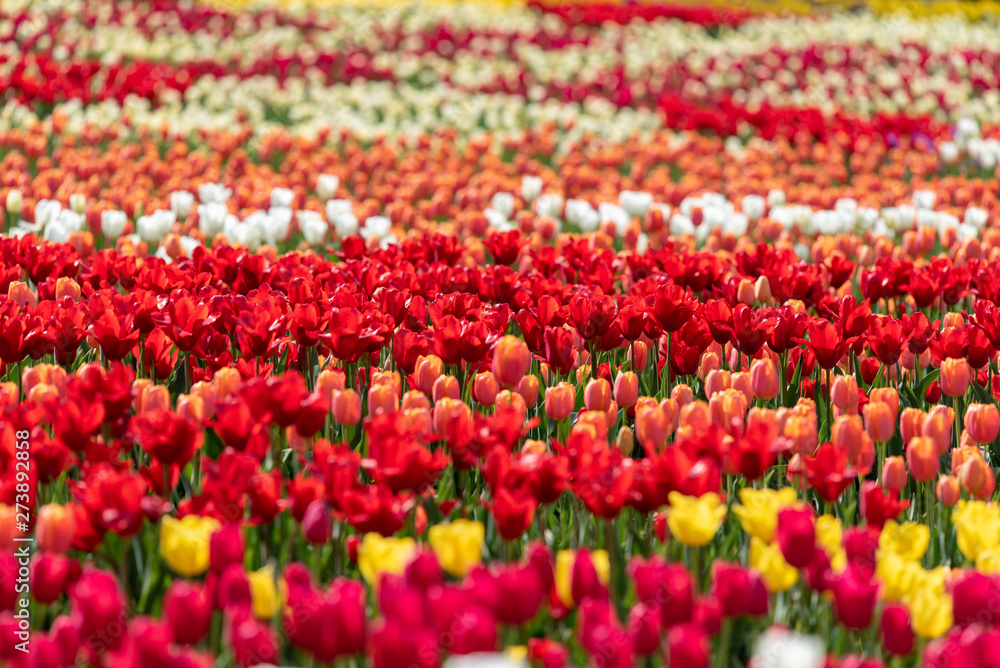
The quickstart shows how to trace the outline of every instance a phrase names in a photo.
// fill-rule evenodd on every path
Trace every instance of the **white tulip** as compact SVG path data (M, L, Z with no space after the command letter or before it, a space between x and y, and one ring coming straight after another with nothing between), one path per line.
M194 195L186 191L177 191L172 193L170 201L171 209L178 219L187 219L194 204Z
M449 657L441 668L527 668L527 662L521 659L516 659L511 657L506 654L494 653L479 652L462 655L457 655Z
M643 217L649 209L652 204L653 198L651 193L625 190L619 193L618 202L620 207L626 211L631 217Z
M352 213L347 213L337 217L334 221L334 227L339 238L357 235L360 229L360 224L358 218Z
M301 229L303 236L308 244L312 246L317 246L323 244L327 236L329 229L329 224L319 216L308 217L304 220L300 220Z
M566 220L577 227L584 232L589 232L594 231L600 226L600 214L587 202L583 200L570 199L566 201L565 207L566 211Z
M326 174L322 174L318 176L316 190L317 197L322 201L328 200L334 196L339 188L340 181L338 176Z
M648 252L649 246L649 239L648 235L644 233L640 233L638 236L636 241L635 252L638 255L643 255Z
M273 188L270 195L270 204L271 208L276 208L280 207L291 208L294 198L294 193L292 190L285 188Z
M136 223L136 229L140 239L149 243L159 243L170 231L173 225L176 221L176 216L172 211L164 210L158 210L150 214L141 216Z
M86 196L80 193L75 193L70 196L69 202L70 206L70 210L79 215L83 215L86 210Z
M65 209L60 211L54 222L59 224L70 233L83 231L85 220L82 215L71 210Z
M109 240L116 240L123 232L127 222L127 217L125 212L117 210L107 210L102 212L101 217L101 228L103 236Z
M490 227L494 228L500 231L507 231L513 227L505 215L494 208L486 208L483 213L486 217Z
M938 148L938 152L942 162L946 165L953 165L957 163L960 157L960 150L957 144L953 142L947 141L941 143Z
M917 190L913 192L913 199L915 206L919 209L933 209L936 199L936 194L934 191L926 190Z
M778 627L771 627L758 638L752 661L754 668L822 668L826 658L826 649L822 640L815 636L809 636L797 633Z
M23 198L22 194L19 190L13 189L7 192L5 204L6 211L11 215L15 217L19 216L22 210Z
M65 227L58 221L52 221L45 226L43 235L43 239L55 243L63 243L69 240L70 230Z
M526 175L522 177L521 187L522 197L526 202L531 202L538 198L541 193L543 185L543 180L539 177L530 175Z
M46 200L44 199L37 202L34 213L35 217L34 223L39 229L43 229L48 223L56 219L62 208L59 202L54 200Z
M958 225L957 230L957 240L963 240L972 239L978 237L979 230L973 226L968 224L963 223Z
M289 235L290 226L292 218L292 209L285 207L273 207L268 212L267 228L265 238L270 245L276 245L287 240Z
M390 219L384 216L371 216L365 220L364 227L364 236L367 238L373 238L382 239L391 230L391 223Z
M512 217L515 202L513 194L506 192L498 192L493 197L491 201L491 207L501 213L508 220Z
M669 231L672 236L679 237L694 234L696 229L691 219L687 216L681 213L674 213L669 220Z
M768 192L767 198L768 206L772 208L786 204L786 196L783 190L779 189L773 189Z
M222 202L212 202L198 205L198 220L199 228L207 240L211 241L216 235L223 231L229 213L226 204Z
M538 197L534 203L536 212L540 215L558 220L562 218L563 214L564 198L560 195L549 192ZM567 214L567 221L569 219Z
M745 195L742 201L741 206L742 211L750 221L758 221L763 215L765 210L766 204L764 197L755 194Z
M217 203L226 203L232 195L232 189L226 188L223 184L213 183L205 184L198 187L198 193L199 201L204 204Z
M989 215L987 211L978 207L970 207L965 210L964 221L966 224L970 225L979 230L984 228L988 220Z
M346 199L331 199L326 202L325 211L327 221L334 224L340 216L353 214L353 205L351 201Z
M723 228L725 232L730 233L738 237L745 235L749 227L749 219L744 213L734 213L728 215L723 224Z

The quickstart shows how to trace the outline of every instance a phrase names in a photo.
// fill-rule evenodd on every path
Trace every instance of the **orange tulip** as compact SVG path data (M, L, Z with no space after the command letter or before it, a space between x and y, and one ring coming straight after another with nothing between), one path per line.
M758 398L767 401L777 397L779 392L779 381L777 371L773 362L769 359L764 358L753 362L750 369L750 375L751 387L754 395Z
M900 434L902 438L904 446L915 436L923 435L923 425L928 416L925 412L918 408L909 407L902 410L900 417Z
M610 384L603 378L596 378L590 380L587 384L584 391L584 404L588 410L608 411L612 398L612 393Z
M494 349L493 365L492 369L498 382L508 387L515 387L528 372L531 365L531 354L525 342L519 337L508 335L500 339Z
M614 391L614 401L621 407L629 407L634 406L638 398L639 388L639 381L638 376L634 372L628 371L619 374L615 380Z
M440 375L432 382L431 393L432 397L435 404L443 398L459 399L461 396L461 389L457 380L454 376L446 375ZM418 385L418 389L427 392Z
M444 397L436 402L433 411L433 421L435 432L440 435L446 435L448 432L448 425L453 420L472 420L472 413L470 407L465 403L459 399Z
M679 407L683 407L694 401L694 396L690 387L683 384L681 384L674 387L671 392L671 398L677 403Z
M1000 412L994 404L972 404L966 410L964 426L975 443L993 443L1000 431Z
M731 387L731 376L730 372L722 370L714 370L707 373L704 384L705 396L709 399L716 394Z
M443 372L443 361L438 357L434 355L418 356L414 369L414 383L416 388L429 395L433 393L436 382Z
M958 397L963 396L968 389L970 381L970 368L966 359L948 358L942 361L940 371L940 383L942 392L945 396L952 397Z
M574 386L566 382L561 382L553 387L546 388L545 393L545 412L547 417L551 420L563 420L569 418L575 407L575 390Z
M848 452L852 458L857 455L860 450L864 433L864 425L861 417L856 415L847 415L836 418L832 427L831 440L834 444L844 448Z
M395 412L399 407L399 398L394 387L390 384L377 384L368 389L368 410L370 415L377 415L381 413L388 413Z
M57 279L55 293L56 300L60 300L65 297L69 297L74 301L79 301L81 297L81 290L80 286L74 279L67 277L61 277Z
M939 462L936 443L931 439L926 437L915 437L908 445L906 451L906 459L910 473L914 480L918 482L927 482L934 479L939 474Z
M865 405L863 410L866 429L873 440L877 443L886 443L891 439L895 431L895 427L891 407L880 401L871 401Z
M75 515L72 510L59 504L50 503L41 507L38 512L35 533L39 548L44 552L65 553L69 550L75 535L77 524Z
M899 396L897 391L893 388L877 388L872 390L869 396L870 402L880 402L888 406L891 412L891 420L894 426L899 412Z
M640 442L647 451L656 451L664 446L671 432L668 426L667 417L659 406L646 406L637 410L635 419L636 433Z
M539 397L539 380L537 376L533 375L526 375L521 379L516 388L515 392L523 398L526 407L532 408L537 405Z
M936 498L946 507L954 507L957 503L960 497L960 487L958 479L951 475L941 475L936 485Z
M927 417L923 422L921 429L921 435L930 438L935 442L938 454L941 455L947 452L951 448L952 429L954 418L954 413L950 408L942 406L938 406L929 413ZM947 408L947 411L939 411L938 408Z
M215 386L217 400L221 401L236 393L242 384L242 379L238 370L230 367L225 367L217 370L213 377L213 382Z
M354 390L349 388L341 391L334 391L332 395L331 406L331 411L335 421L340 425L349 426L357 425L361 418L361 399L359 394Z
M992 469L980 455L968 459L961 465L958 476L961 487L968 493L978 499L988 501L992 496L996 487L995 475Z
M891 491L900 491L905 487L908 479L906 465L903 457L897 456L890 456L885 460L881 474L881 481L884 488Z
M496 397L499 390L499 385L495 376L491 371L485 371L475 375L473 386L473 398L479 403L485 406L493 406L496 402Z

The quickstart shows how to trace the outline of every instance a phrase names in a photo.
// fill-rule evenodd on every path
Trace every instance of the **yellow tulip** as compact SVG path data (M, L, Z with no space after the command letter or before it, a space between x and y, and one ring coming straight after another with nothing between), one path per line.
M739 496L742 503L733 506L733 511L745 532L768 543L772 542L777 523L777 517L779 510L792 505L797 501L797 491L791 487L785 487L779 490L766 489L756 490L748 487L740 490Z
M456 577L464 577L475 566L481 563L486 530L482 523L463 519L459 519L447 524L438 524L429 529L428 540L443 570Z
M799 576L798 570L786 562L778 545L765 543L761 538L751 537L748 565L759 573L768 591L773 593L787 591L797 583Z
M901 601L916 589L924 583L924 569L915 561L908 560L894 552L880 551L877 556L875 579L883 585L882 597L887 601Z
M258 570L246 573L250 588L253 614L259 619L266 620L273 618L279 610L280 602L275 579L275 571L273 565L269 564Z
M222 526L215 518L188 515L179 520L165 515L161 520L159 533L160 551L166 564L176 573L185 577L192 577L200 575L207 571L210 563L209 544L211 535Z
M576 552L572 550L561 550L556 554L555 577L556 592L561 602L568 608L573 607L575 603L572 597L572 575L576 557ZM597 573L598 579L602 584L607 585L610 579L610 559L607 550L591 550L590 555L591 561Z
M358 548L358 565L363 578L370 584L377 584L379 577L384 573L400 575L404 572L405 568L416 552L416 544L413 538L386 538L376 533L366 533L363 538Z
M670 505L667 511L667 524L672 535L685 545L691 547L702 547L710 542L726 518L727 508L716 493L708 493L698 497L685 496L677 492L671 492L668 497Z
M817 543L824 551L830 560L832 570L836 573L842 573L846 568L847 561L842 542L842 522L834 516L826 514L818 517L815 523Z
M909 561L919 561L924 555L929 545L930 539L930 530L928 526L919 523L909 522L898 524L892 520L887 520L884 525L879 537L879 550L885 552L891 552Z
M1000 546L980 552L977 557L975 563L976 570L985 575L994 575L1000 573Z
M964 499L958 501L952 515L952 521L956 528L958 546L962 553L971 561L976 561L980 554L1000 545L1000 507L988 504L982 501L969 501Z
M933 587L922 587L914 592L908 601L911 617L911 624L915 633L922 638L931 639L939 637L952 627L953 623L952 598L942 590L940 591Z

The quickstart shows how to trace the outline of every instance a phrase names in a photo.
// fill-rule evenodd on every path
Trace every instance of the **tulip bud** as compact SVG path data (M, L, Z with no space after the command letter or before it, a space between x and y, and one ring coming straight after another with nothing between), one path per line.
M971 404L968 408L965 415L965 427L973 441L980 444L991 443L996 440L1000 427L1000 412L994 404Z
M968 458L960 467L958 476L961 487L972 496L978 499L988 501L992 496L996 486L995 476L993 471L981 455Z
M545 412L548 419L557 421L569 418L575 407L575 388L570 384L565 382L561 382L554 387L546 388L545 393Z
M748 406L753 404L755 396L752 387L750 375L748 372L737 372L732 374L731 379L731 389L742 394L745 399Z
M636 371L642 371L646 369L648 362L648 348L645 342L641 341L637 341L633 344L633 349L629 349L628 359L633 359L633 363L632 368ZM633 356L633 350L634 348L634 359Z
M628 371L619 374L615 380L614 391L614 400L619 406L627 408L635 405L638 398L639 386L639 381L638 377L634 372Z
M761 275L757 280L755 286L755 301L767 304L772 298L771 287L767 276Z
M238 524L226 524L211 534L209 541L210 570L217 575L224 573L230 566L244 564L244 544L242 530Z
M899 456L890 456L885 460L881 474L881 481L884 488L890 491L900 491L906 486L907 480L907 472L905 462L903 458Z
M778 396L779 390L779 381L776 368L773 362L769 359L765 359L755 360L751 366L750 375L751 386L754 396L762 400L768 401Z
M5 203L6 212L13 217L19 217L22 211L23 199L22 193L19 190L13 189L7 192Z
M316 499L310 503L306 510L301 523L303 533L307 541L313 545L324 545L329 541L332 534L332 525L330 515L324 499Z
M952 430L954 419L954 413L949 407L937 406L930 413L923 422L921 429L921 435L935 441L937 453L941 455L947 452L951 447ZM943 408L947 410L937 410Z
M616 444L620 452L627 457L631 456L634 449L634 435L631 429L627 425L620 428L617 437Z
M532 408L536 406L539 398L539 380L537 376L533 375L526 375L521 379L516 388L515 392L522 397L527 408Z
M368 393L368 409L370 415L377 415L381 413L392 413L399 409L399 399L394 388L389 384L376 384L369 388Z
M830 392L831 401L834 406L846 411L858 405L858 386L854 376L850 375L840 375L835 377Z
M707 373L704 384L705 396L709 399L716 394L731 387L731 374L727 371L714 370Z
M431 410L431 405L430 401L424 393L418 390L410 390L403 395L401 403L401 409L406 410L422 409Z
M81 193L74 193L70 195L69 201L70 209L75 213L82 216L86 210L86 196Z
M332 395L331 406L331 410L334 420L339 424L345 426L352 426L357 424L361 418L361 398L355 390L351 389L346 389L342 391L334 391Z
M506 389L499 392L496 396L495 405L498 410L507 409L516 411L521 417L521 421L525 420L527 416L527 407L523 398L515 392Z
M924 423L927 417L926 413L918 408L909 407L902 410L900 417L900 434L902 438L904 446L915 436L924 435L922 431Z
M466 403L459 399L454 399L449 397L445 397L435 404L433 415L433 421L435 432L440 435L448 435L448 426L452 420L462 420L470 423L472 419L471 409Z
M205 417L205 407L203 399L199 396L182 394L177 398L177 414L186 419L191 420L198 424L202 423Z
M694 401L694 396L690 387L683 384L679 384L674 387L671 392L671 397L681 408Z
M960 487L959 482L956 477L949 475L943 475L939 477L936 487L936 495L938 500L946 507L954 507L957 503L960 497Z
M941 391L945 396L954 397L958 397L963 396L968 389L970 382L970 368L966 359L948 358L942 361L940 369L940 375Z
M679 428L686 428L697 434L703 434L707 432L712 424L712 413L708 403L701 401L694 401L680 408L679 424Z
M493 373L489 371L485 371L476 375L473 384L473 398L479 403L485 406L493 406L496 402L496 397L499 390L499 386L496 378Z
M638 437L644 448L648 451L658 451L665 444L670 432L666 417L659 406L647 407L636 410L635 423Z
M876 388L871 391L869 398L871 402L880 402L889 407L891 414L891 421L895 424L899 411L899 396L897 391L893 388Z
M872 401L864 406L864 418L866 429L873 440L877 443L886 443L890 441L895 431L895 426L892 413L890 407L884 403L876 401Z
M74 513L69 509L62 505L50 503L43 506L38 510L35 531L39 549L46 552L65 553L69 550L75 535L77 523Z
M718 354L712 350L708 350L703 353L699 365L699 369L698 376L704 380L707 380L708 376L714 372L717 372L720 368L720 362Z
M358 560L358 554L361 541L357 535L351 534L345 539L345 550L349 563L353 564L357 564Z
M435 383L443 372L443 362L439 357L432 355L418 357L414 367L414 381L416 388L428 395L433 394Z
M861 447L864 433L863 423L861 417L856 415L844 415L839 417L834 421L832 429L831 440L834 444L845 449L852 458L857 455Z
M805 505L782 508L778 513L775 534L775 538L787 563L796 568L802 568L809 564L815 551L816 541L815 521L812 509Z
M231 367L223 367L216 371L213 378L213 382L215 386L217 400L223 400L235 394L239 389L242 384L242 379L238 370Z
M332 398L332 392L339 390L344 390L346 386L346 377L344 373L338 369L325 369L316 376L316 391L330 399Z
M607 411L611 403L611 387L607 380L603 378L596 378L590 380L587 384L584 391L584 404L588 410L597 411Z
M443 398L459 399L461 396L461 389L457 380L454 376L446 375L439 375L433 383L430 390L432 398L435 404ZM424 391L419 384L417 387Z
M926 437L916 437L908 444L906 452L906 459L910 473L916 482L927 482L934 479L939 474L939 456L934 441Z
M744 278L739 281L736 293L736 301L747 306L753 306L755 298L755 284L750 278Z
M523 340L515 336L507 335L500 339L494 348L493 369L498 382L508 387L515 387L528 372L531 365L531 353Z
M586 410L578 414L576 422L573 426L573 431L589 431L592 437L602 441L607 440L609 429L607 414L602 411L594 411Z
M56 300L60 300L65 297L69 297L74 301L79 301L81 297L81 289L79 285L74 279L67 277L58 277L56 284L55 294Z
M891 603L885 607L881 619L880 630L883 644L888 654L895 656L907 656L913 651L915 636L912 627L908 607L898 603Z
M21 281L14 281L9 284L8 291L8 298L15 302L23 308L29 306L33 308L37 306L37 297L25 282Z

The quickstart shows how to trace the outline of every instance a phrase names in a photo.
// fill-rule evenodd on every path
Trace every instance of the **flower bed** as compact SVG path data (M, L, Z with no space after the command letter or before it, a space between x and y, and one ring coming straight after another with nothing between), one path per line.
M0 195L5 210L0 262L0 657L9 666L419 666L506 665L834 667L992 665L1000 591L1000 507L995 500L1000 426L1000 309L996 19L982 8L925 21L913 15L645 4L427 4L266 7L82 0L59 7L19 0L0 9Z

